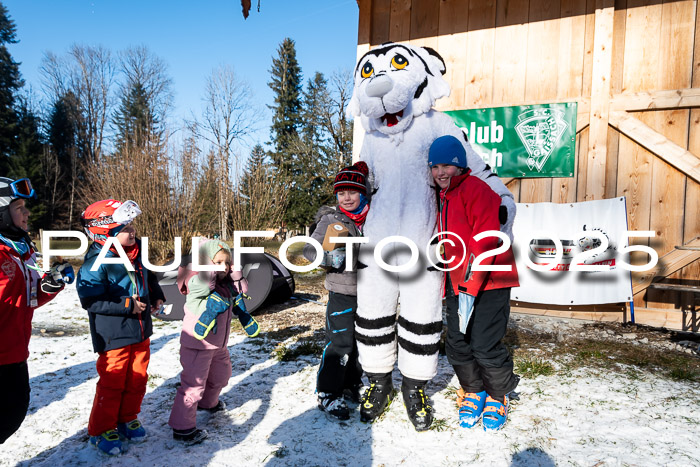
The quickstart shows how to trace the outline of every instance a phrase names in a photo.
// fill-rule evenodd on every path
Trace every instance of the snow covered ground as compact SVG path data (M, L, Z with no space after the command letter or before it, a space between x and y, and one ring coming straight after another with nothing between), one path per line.
M383 418L372 425L361 424L356 412L349 422L340 423L330 420L316 408L314 389L317 358L305 355L292 362L278 362L264 338L250 339L233 333L229 346L234 374L221 396L228 406L224 413L199 415L198 424L209 431L211 437L201 445L185 448L173 442L167 422L180 370L178 358L179 323L157 322L153 333L149 383L140 418L150 433L148 442L133 446L119 458L107 459L88 446L86 428L97 379L86 314L80 307L73 287L36 313L34 327L41 332L31 340L29 365L32 393L29 413L19 431L0 447L0 465L249 465L343 465L360 466L379 465L434 466L449 465L530 466L579 465L583 466L648 465L699 466L700 462L700 389L693 382L676 382L643 372L630 381L624 368L614 372L580 368L569 373L522 379L506 426L502 432L485 434L480 427L470 430L457 427L454 394L456 380L446 359L441 355L439 373L427 390L437 408L435 430L417 434L406 417L400 394ZM395 385L401 381L395 372Z

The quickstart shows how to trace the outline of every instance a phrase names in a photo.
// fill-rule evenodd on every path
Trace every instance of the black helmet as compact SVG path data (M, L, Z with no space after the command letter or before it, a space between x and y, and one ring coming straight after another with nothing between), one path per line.
M0 233L14 239L20 238L25 236L26 232L13 224L9 210L9 207L12 202L18 199L27 199L35 197L35 191L32 187L30 180L26 178L15 180L5 177L0 177Z

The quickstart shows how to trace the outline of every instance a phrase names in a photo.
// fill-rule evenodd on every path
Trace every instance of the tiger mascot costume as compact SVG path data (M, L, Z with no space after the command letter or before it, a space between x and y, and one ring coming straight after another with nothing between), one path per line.
M402 391L409 418L417 430L427 430L432 422L432 410L423 391L425 384L436 375L440 335L442 330L442 287L443 273L431 268L426 256L426 247L436 232L437 203L434 185L427 162L430 144L439 136L452 135L464 141L470 173L484 180L502 199L500 214L501 230L511 237L515 208L513 196L467 142L466 137L447 115L433 109L436 100L449 95L451 89L442 76L446 70L444 60L433 49L397 43L386 43L367 52L358 62L354 72L354 89L348 108L348 115L359 117L366 132L359 159L368 164L373 194L363 233L370 241L361 247L360 259L367 267L358 271L358 306L355 331L360 361L371 382L361 402L361 421L371 422L383 412L393 395L391 372L398 356L398 367L403 376ZM420 252L418 261L403 272L389 272L372 259L377 242L389 236L402 236L414 242ZM398 242L383 247L382 259L390 266L408 265L412 254L408 247ZM397 319L397 305L401 306Z

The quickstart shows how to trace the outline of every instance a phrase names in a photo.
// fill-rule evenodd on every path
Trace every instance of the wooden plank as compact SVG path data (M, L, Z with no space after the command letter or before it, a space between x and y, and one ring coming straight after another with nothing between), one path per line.
M372 13L370 35L370 45L375 46L389 41L390 27L391 0L372 0Z
M670 89L689 88L691 84L691 65L693 58L692 49L693 43L694 1L682 1L664 2L662 6L661 39L658 45L660 62L657 67L658 74L655 88L660 89ZM673 250L674 246L683 241L683 216L686 176L663 160L655 157L652 168L650 228L656 231L658 237L653 243L657 252L661 254ZM653 112L654 121L650 122L651 127L685 152L687 146L689 110L684 109ZM662 308L672 308L679 299L679 292L672 292L653 290L646 295L647 305ZM680 279L680 273L668 276L672 279ZM696 159L698 164L698 174L700 174L700 159Z
M583 77L586 19L586 1L574 0L561 0L561 15L559 31L559 47L557 88L557 100L565 98L580 98L583 91ZM576 180L574 176L552 178L551 203L570 203L576 201ZM576 134L589 124L590 118L589 112L578 111Z
M652 283L655 278L663 278L672 274L691 263L700 259L700 252L689 250L673 250L660 257L658 263L654 268L639 274L636 278L633 276L633 296L642 292ZM700 246L700 237L688 242L687 246Z
M700 200L700 184L688 178L686 185L685 198L683 242L687 243L690 239L700 235ZM695 21L693 62L691 87L700 89L700 8L695 3ZM700 109L690 110L689 123L688 150L695 154L700 154ZM696 262L681 270L681 279L690 280L700 283L700 262Z
M526 60L527 64L525 98L538 100L553 99L557 97L559 68L558 63L559 58L560 20L561 3L545 0L531 0L529 7L529 19L527 56ZM552 198L552 178L527 178L521 180L520 197L520 202L550 202Z
M582 95L590 99L591 93L593 61L593 53L595 33L595 0L588 0L586 4L585 41L583 76L582 84L583 88ZM585 200L587 177L587 164L588 142L589 129L587 128L577 135L577 151L576 158L577 162L576 179L576 200L579 202Z
M412 2L411 13L411 27L410 34L411 40L420 39L428 40L429 39L435 39L438 33L439 9L439 4L440 0L421 0Z
M516 313L555 317L560 318L578 319L603 322L628 322L631 318L629 311L624 309L605 311L586 311L560 310L540 307L536 304L528 304L531 306L516 306L515 302L511 301L511 312ZM684 331L693 330L688 324L688 317L693 314L677 309L664 309L640 307L635 307L635 323L643 325Z
M357 43L358 45L369 44L370 40L371 18L372 11L371 8L371 0L358 0L359 13L358 30L358 38Z
M446 65L446 73L444 77L450 85L451 91L449 98L438 100L436 108L440 110L449 110L460 109L464 107L464 103L467 62L469 58L466 53L468 37L469 0L445 0L440 3L439 10L440 20L439 18L438 42L437 49L445 61Z
M617 94L621 92L624 66L625 33L627 0L615 0L615 6L613 30L613 43L611 73L611 94ZM608 133L605 188L605 198L609 199L617 196L617 178L620 136L618 132L609 129Z
M618 111L612 111L609 120L610 125L617 129L626 136L635 141L680 171L687 176L693 178L695 181L700 182L700 158L674 143L648 126L640 120L633 117L628 112Z
M389 40L393 42L401 42L410 40L411 19L411 0L391 0L390 21L390 27Z
M491 105L496 106L508 106L512 103L523 103L525 98L525 83L528 30L529 0L514 0L507 2L498 2L497 6L494 38L495 48L498 52L494 65L493 90ZM520 198L520 179L510 178L506 183L509 190L513 193L516 203Z
M653 0L628 0L625 33L625 43L623 81L621 92L644 92L657 89L658 69L661 58L659 50L661 27L662 5ZM649 230L650 221L652 170L654 156L644 148L625 136L620 136L619 153L625 156L618 159L617 194L627 196L628 223L630 230ZM655 124L655 117L647 113L638 117L647 124ZM642 294L635 297L635 307L647 306ZM649 239L632 239L633 244L649 245ZM632 273L633 279L638 277L639 273Z
M612 61L614 14L614 0L596 0L595 27L591 97L591 113L587 161L586 200L594 200L603 199L605 195L605 188L607 153L608 115L610 96L610 84Z
M651 288L664 290L677 291L681 291L700 294L700 286L683 285L679 284L659 283L652 283L647 287Z
M664 110L686 108L700 107L700 88L687 88L683 89L673 89L651 92L624 93L614 95L610 102L610 110L636 111L651 110Z
M561 0L561 11L558 66L559 74L557 81L558 89L557 94L559 99L581 96L583 91L584 60L585 56L586 3L579 0ZM552 196L551 201L555 203L568 203L576 201L576 178L572 177L552 178ZM590 124L590 112L579 110L577 121L577 134Z
M492 100L494 69L494 48L496 0L470 0L468 18L468 34L466 54L467 58L466 68L465 107L469 108L490 107Z
M371 25L372 19L372 0L358 0L359 13L357 49L356 63L370 48ZM353 163L359 159L359 153L361 148L365 133L359 118L355 118L353 128Z
M684 317L689 313L681 313L680 310L674 309L663 309L644 307L635 307L635 323L660 328L664 328L678 330L689 330L687 326L684 325Z

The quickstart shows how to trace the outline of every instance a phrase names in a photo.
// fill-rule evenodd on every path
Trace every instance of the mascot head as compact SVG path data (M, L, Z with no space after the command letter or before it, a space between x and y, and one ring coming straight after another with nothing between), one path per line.
M445 64L441 56L431 48L397 43L386 43L369 51L359 60L354 73L354 91L348 107L348 113L354 117L361 116L363 127L369 132L376 130L388 135L396 135L406 130L413 118L428 112L439 98L448 96L450 92L449 86L442 76L446 72Z

